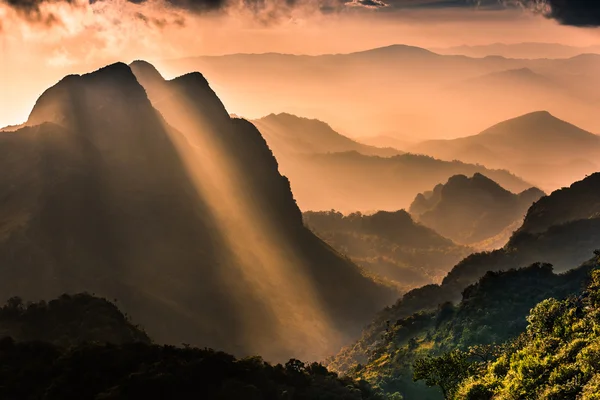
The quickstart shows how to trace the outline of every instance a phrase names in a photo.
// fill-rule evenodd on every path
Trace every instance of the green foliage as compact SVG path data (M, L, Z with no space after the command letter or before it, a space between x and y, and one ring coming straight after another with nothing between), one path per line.
M417 359L414 365L413 379L416 381L420 380L424 380L427 386L438 386L447 400L452 397L459 383L466 379L470 374L471 364L466 353L456 349L437 357L433 357L429 356Z
M453 361L442 358L447 353L469 364L468 375L458 368L453 370L457 375L453 376L443 385L447 396L453 393L465 393L468 382L469 391L462 398L479 399L498 385L495 381L486 386L479 380L469 381L468 377L492 367L496 374L506 374L510 367L510 358L505 357L506 353L521 345L522 341L512 341L527 330L528 322L527 317L531 309L541 302L551 304L552 300L544 301L550 298L564 299L580 294L589 278L589 272L599 267L595 259L575 269L562 274L554 274L551 265L538 263L522 269L499 272L489 272L477 282L464 290L461 302L456 305L448 302L442 304L435 310L418 312L390 323L380 336L369 345L363 342L356 343L367 356L359 366L349 369L348 375L367 381L389 393L398 392L408 399L437 399L441 397L439 389L429 389L427 385L438 385L424 371L435 371L435 361ZM544 312L534 318L532 326L547 330L555 312L554 307L547 307ZM335 368L347 361L343 352L330 364ZM463 379L465 383L457 388L447 383L452 381L456 385ZM415 383L409 378L415 376L419 381Z
M597 301L600 290L600 270L595 270L592 274L587 290L581 294L564 300L546 299L534 307L527 319L528 327L518 340L506 347L502 353L496 360L488 362L485 367L477 370L473 376L463 381L452 398L464 400L469 399L525 399L539 400L600 399L600 305ZM450 379L452 375L448 374L446 378Z

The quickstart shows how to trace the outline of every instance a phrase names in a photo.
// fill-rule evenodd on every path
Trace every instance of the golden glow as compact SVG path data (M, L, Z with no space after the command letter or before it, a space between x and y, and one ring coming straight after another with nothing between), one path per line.
M282 360L285 355L293 354L303 359L318 360L338 350L344 342L343 336L335 330L319 303L319 296L314 289L306 271L304 261L275 229L253 201L251 192L245 191L243 174L216 140L218 133L200 116L187 113L191 116L185 121L177 121L185 126L181 135L166 124L164 129L171 134L172 141L177 149L200 196L209 205L220 231L234 257L233 262L224 262L225 268L220 269L222 280L232 286L230 296L235 299L237 291L234 285L249 289L271 314L272 324L266 324L264 319L256 317L257 311L238 301L236 305L243 324L244 347L271 360ZM182 110L190 109L191 100L185 98L173 106ZM236 282L236 276L242 276L245 282Z

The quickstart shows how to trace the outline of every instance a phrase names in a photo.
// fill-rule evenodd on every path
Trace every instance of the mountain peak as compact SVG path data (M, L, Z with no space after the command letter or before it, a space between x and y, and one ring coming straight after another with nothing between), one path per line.
M491 127L480 133L480 135L517 135L521 136L525 135L529 136L539 134L546 136L553 133L563 136L572 136L578 134L586 136L594 137L596 136L556 117L547 111L543 110L529 113L499 123Z
M87 74L81 75L69 75L47 90L40 96L28 118L27 125L36 125L46 122L53 122L63 126L74 122L73 118L76 113L75 108L80 107L84 101L89 101L95 110L100 111L108 107L117 107L115 102L118 98L124 104L131 104L136 103L150 106L145 90L139 83L129 66L121 62L117 62ZM103 112L98 112L95 117L100 117Z
M132 62L129 66L139 80L141 76L147 79L152 79L158 81L164 81L162 74L157 70L155 66L148 62L143 60L137 60Z

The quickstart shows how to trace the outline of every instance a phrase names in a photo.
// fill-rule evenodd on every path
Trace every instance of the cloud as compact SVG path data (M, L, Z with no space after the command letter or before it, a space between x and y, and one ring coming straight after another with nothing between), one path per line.
M546 12L547 16L556 20L562 24L583 27L596 27L600 26L600 2L597 0L549 0L545 1L534 1L533 4L545 5L549 6Z
M346 6L353 7L378 8L386 7L389 5L388 4L382 1L378 0L353 0L345 3Z
M75 0L0 0L0 6L4 4L16 12L18 16L25 19L30 22L43 24L46 25L53 25L61 22L60 18L56 12L52 10L53 6L57 5L59 6L66 5L77 8L78 4Z

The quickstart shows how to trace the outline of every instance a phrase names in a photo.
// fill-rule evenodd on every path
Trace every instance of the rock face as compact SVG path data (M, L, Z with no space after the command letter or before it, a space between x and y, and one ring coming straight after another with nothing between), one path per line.
M31 300L55 297L59 294L86 291L119 301L119 305L158 342L216 347L240 354L259 353L276 360L292 357L319 358L332 351L366 322L375 310L390 301L391 293L362 276L357 267L334 252L304 227L287 179L279 174L276 161L256 128L245 120L231 119L203 76L195 72L167 82L149 64L138 63L131 68L124 64L115 64L84 76L68 76L40 96L24 129L0 134L0 297L20 296Z
M521 220L531 205L545 194L537 188L531 188L518 194L513 194L482 174L476 173L470 178L463 175L457 175L450 178L446 184L436 186L432 191L420 194L416 197L410 208L410 213L420 222L443 235L463 244L474 244L491 238L499 234L508 227Z

